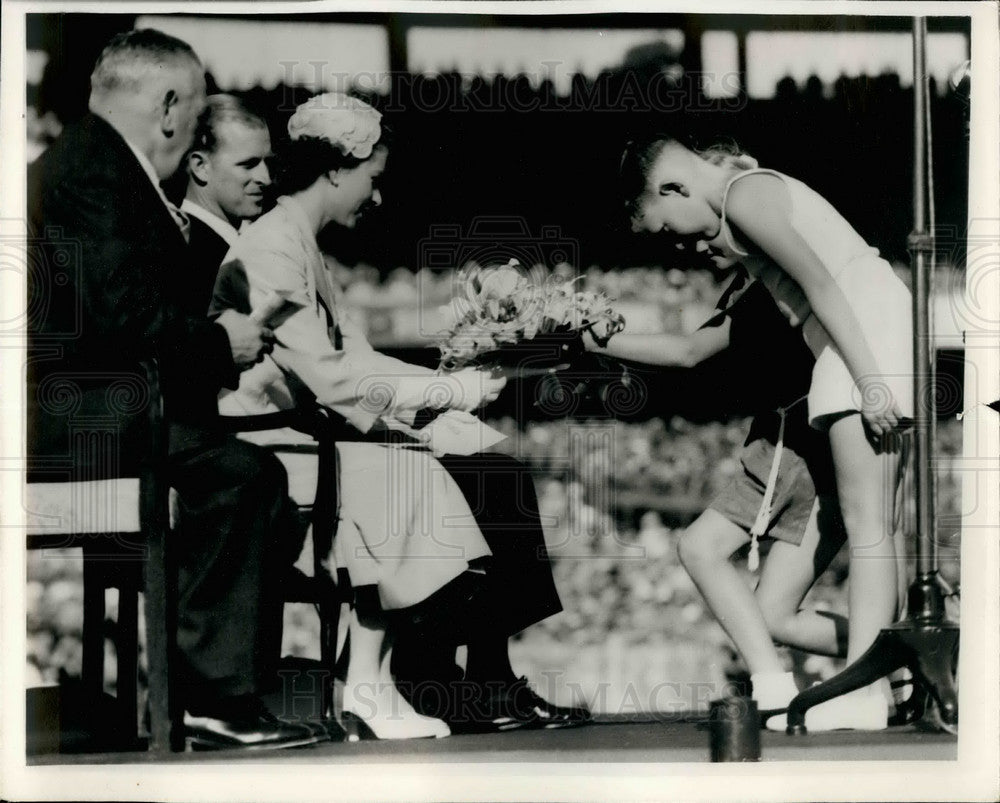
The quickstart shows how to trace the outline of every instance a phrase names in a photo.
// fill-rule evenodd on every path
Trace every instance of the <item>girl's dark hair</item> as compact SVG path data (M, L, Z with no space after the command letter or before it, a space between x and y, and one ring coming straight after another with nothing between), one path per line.
M276 150L273 163L275 188L279 195L286 195L301 191L312 185L318 177L331 170L346 168L351 169L370 159L371 155L365 158L359 158L350 154L346 154L327 140L313 137L302 137L294 140L286 140ZM391 147L392 135L391 131L384 123L381 127L381 134L372 152L379 147Z

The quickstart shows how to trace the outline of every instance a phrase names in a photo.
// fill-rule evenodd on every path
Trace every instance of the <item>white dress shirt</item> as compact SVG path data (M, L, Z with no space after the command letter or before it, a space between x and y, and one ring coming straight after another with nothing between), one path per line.
M231 225L229 221L207 210L203 207L189 199L185 198L180 207L181 211L200 220L208 226L225 241L228 246L233 247L239 235L238 230Z

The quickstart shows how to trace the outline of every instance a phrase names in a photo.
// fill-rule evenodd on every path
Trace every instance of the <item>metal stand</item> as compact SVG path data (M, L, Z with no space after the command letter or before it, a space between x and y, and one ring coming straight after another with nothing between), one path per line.
M787 734L804 734L806 711L819 704L868 685L899 668L908 667L921 688L914 688L913 699L923 690L937 705L938 724L950 729L958 723L957 695L954 680L954 660L960 627L946 618L944 609L945 585L938 573L934 514L935 500L932 468L933 440L936 417L933 354L928 304L935 247L933 233L928 231L926 217L927 136L925 47L926 19L918 16L914 21L914 132L915 154L914 187L914 230L907 242L913 255L914 365L915 490L917 505L916 579L908 590L908 617L882 631L865 654L838 675L799 694L790 704L787 715Z

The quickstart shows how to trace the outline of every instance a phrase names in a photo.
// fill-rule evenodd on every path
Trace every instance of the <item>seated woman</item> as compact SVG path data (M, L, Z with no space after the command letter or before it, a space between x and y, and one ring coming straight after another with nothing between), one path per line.
M471 410L496 398L505 381L471 369L444 376L375 352L343 307L341 296L317 246L316 235L330 223L350 229L367 208L382 202L377 186L389 152L378 112L359 100L327 93L299 107L289 122L290 141L278 161L277 187L282 194L275 208L246 229L224 260L216 287L214 308L260 309L276 298L286 299L279 320L271 320L276 340L273 354L243 375L239 389L219 403L225 414L256 414L315 401L339 413L362 432L398 422L411 426L421 409ZM458 470L475 466L454 460L448 471L427 452L365 443L340 443L339 528L334 550L337 566L347 571L357 596L351 624L351 652L344 701L348 731L363 718L373 734L383 738L446 734L449 725L418 714L401 698L383 658L389 643L385 633L385 612L412 608L467 571L499 574L503 579L483 622L511 622L518 630L560 609L537 519L527 534L502 532L496 503ZM514 677L505 653L509 631L488 634L481 649L469 649L469 664L479 681L499 680L511 689L500 714L446 704L429 713L447 719L453 730L499 729L530 724L551 727L583 721L579 710L552 707ZM439 644L422 643L432 665L454 664L454 644L445 639ZM404 662L411 680L424 678L427 662L414 655ZM524 577L527 582L513 592L508 577ZM492 620L493 610L504 607L506 615ZM411 641L409 652L422 651Z

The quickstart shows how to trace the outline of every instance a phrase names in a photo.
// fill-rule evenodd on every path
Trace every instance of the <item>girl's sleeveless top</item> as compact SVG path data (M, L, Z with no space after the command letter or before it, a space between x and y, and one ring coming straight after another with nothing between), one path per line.
M721 226L727 245L741 260L749 273L761 282L774 298L779 308L794 326L800 326L811 313L810 305L798 283L766 255L748 252L737 245L732 236L726 217L726 208L729 191L736 181L753 174L765 174L774 176L782 180L789 192L791 204L791 226L807 244L835 279L846 265L859 258L878 256L878 251L867 244L864 240L828 201L800 181L770 169L756 168L736 174L727 182L722 201Z

